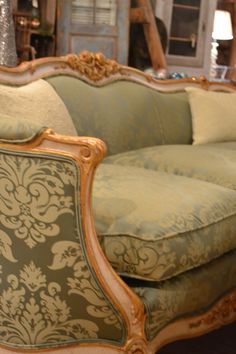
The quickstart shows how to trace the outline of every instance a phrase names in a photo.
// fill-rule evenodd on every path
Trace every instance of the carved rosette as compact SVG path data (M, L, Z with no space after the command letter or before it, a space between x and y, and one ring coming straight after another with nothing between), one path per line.
M225 297L221 300L209 311L198 320L189 324L190 328L196 328L202 326L206 326L210 327L221 326L227 324L236 319L236 292L233 293Z
M79 54L80 55L72 54L67 55L66 60L69 66L74 70L78 71L82 75L86 76L89 80L94 81L98 81L118 73L121 71L121 67L116 61L108 59L101 53L92 53L84 51Z

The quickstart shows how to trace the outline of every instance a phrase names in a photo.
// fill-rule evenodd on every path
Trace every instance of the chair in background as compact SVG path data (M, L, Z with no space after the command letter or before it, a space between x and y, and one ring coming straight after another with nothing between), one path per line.
M16 43L16 48L19 62L21 62L27 60L35 59L36 52L35 48L31 45L31 25L32 27L31 19L31 15L27 13L23 12L17 12L13 14L14 23L15 27Z

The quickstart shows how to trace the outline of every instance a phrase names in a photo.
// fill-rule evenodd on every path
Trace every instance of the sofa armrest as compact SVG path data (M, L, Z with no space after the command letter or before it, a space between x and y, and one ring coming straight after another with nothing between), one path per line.
M17 308L12 305L11 311L18 313L13 322L8 309L2 310L3 322L6 335L1 337L7 347L19 349L32 348L48 349L52 347L82 344L76 348L76 353L83 352L84 345L99 346L110 353L114 347L124 350L135 340L143 335L144 310L141 301L123 282L112 268L102 252L95 231L91 208L91 190L95 168L104 156L106 149L104 143L100 139L84 137L67 137L54 134L50 129L36 131L25 144L19 138L0 143L0 222L1 226L0 235L3 246L1 250L2 256L2 270L3 274L0 293L2 300L10 294L18 298Z

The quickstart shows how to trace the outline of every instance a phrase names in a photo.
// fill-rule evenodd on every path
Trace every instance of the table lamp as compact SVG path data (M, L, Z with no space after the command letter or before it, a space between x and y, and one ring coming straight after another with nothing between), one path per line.
M231 40L233 37L233 35L231 17L230 13L227 11L220 10L216 10L215 12L212 36L213 42L212 40L211 58L211 62L210 77L212 78L216 78L217 74L217 66L218 48L219 44L218 44L217 40Z

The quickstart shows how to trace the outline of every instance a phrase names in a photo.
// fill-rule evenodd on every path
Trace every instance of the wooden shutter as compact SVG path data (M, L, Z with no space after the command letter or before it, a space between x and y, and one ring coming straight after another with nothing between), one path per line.
M123 64L127 64L128 54L129 30L129 20L130 0L86 0L58 0L58 20L57 43L57 55L64 55L71 52L78 53L84 50L103 52L107 57L112 58Z

